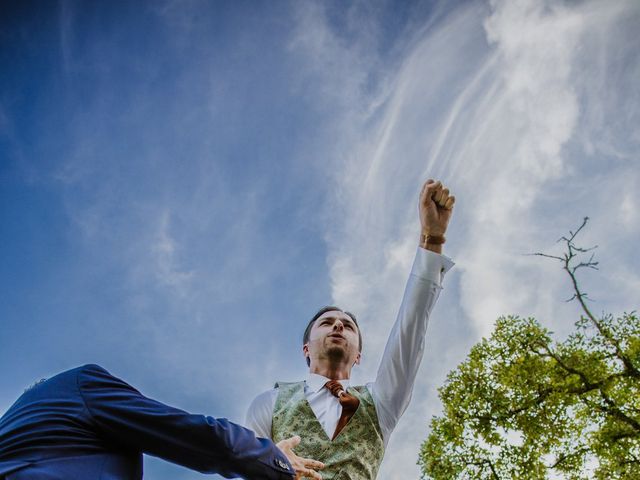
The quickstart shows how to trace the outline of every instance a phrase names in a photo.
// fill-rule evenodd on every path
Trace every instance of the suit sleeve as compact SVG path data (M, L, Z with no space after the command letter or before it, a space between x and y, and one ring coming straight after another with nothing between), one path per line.
M217 473L225 477L258 478L281 480L293 479L293 470L286 457L270 440L256 437L252 431L221 418L191 414L146 397L129 385L96 365L87 365L78 373L78 386L91 419L95 424L97 430L110 440L122 446L155 456L203 473Z

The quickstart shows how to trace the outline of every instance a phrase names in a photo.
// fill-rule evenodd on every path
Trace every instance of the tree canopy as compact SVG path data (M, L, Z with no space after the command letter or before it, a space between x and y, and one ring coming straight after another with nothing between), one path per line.
M422 445L419 462L425 479L541 479L554 478L577 479L640 479L640 319L635 312L597 317L588 308L585 295L579 287L575 273L582 268L597 268L592 256L586 261L580 260L592 250L577 247L574 239L587 222L586 217L580 228L561 239L566 243L566 252L561 256L535 254L561 261L571 280L575 294L573 298L581 304L582 314L572 334L562 341L553 340L552 333L533 318L511 316L498 318L492 335L474 346L465 361L449 374L439 391L444 413L432 419L430 436Z

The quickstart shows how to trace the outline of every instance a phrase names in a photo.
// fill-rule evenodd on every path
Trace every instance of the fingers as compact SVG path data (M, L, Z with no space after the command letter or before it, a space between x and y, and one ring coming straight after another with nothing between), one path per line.
M314 470L319 470L324 468L326 466L322 462L307 458L298 457L296 464L295 469L297 473L303 473L307 475L311 475L311 478L316 478L321 479L321 476Z
M322 479L321 475L313 470L305 468L298 468L300 469L296 469L296 479L301 478L310 478L318 480L322 480Z
M450 210L452 209L455 202L455 198L454 196L450 196L445 203L444 208L448 210Z
M445 188L442 188L436 192L433 198L440 206L444 206L444 204L448 198L449 190Z
M453 203L449 202L449 200L451 198L449 194L450 193L448 188L443 188L443 189L436 193L434 197L434 199L436 202L440 207L449 209L451 209L447 207L448 202L452 207Z
M423 186L420 197L420 202L422 205L426 205L430 204L433 197L442 187L441 182L428 179Z
M422 191L429 185L435 183L435 180L431 179L429 179L423 184Z
M442 183L439 181L435 181L431 180L430 182L428 181L425 185L425 192L427 197L433 197L435 193L437 193L442 187Z
M298 445L300 445L299 444L301 440L300 436L295 436L282 440L276 444L281 450L284 450L285 448L292 449Z
M456 198L450 195L450 190L443 185L440 181L435 181L430 179L423 185L423 189L421 193L421 199L423 203L433 200L437 205L438 207L450 210L452 209Z
M420 201L423 202L424 202L427 197L426 192L427 187L435 182L434 181L433 179L428 179L423 185L420 194Z
M311 469L317 470L322 469L325 467L324 463L312 459L304 458L300 458L300 460L306 468Z
M309 459L303 458L298 457L298 461L294 467L296 475L295 479L304 478L311 478L319 480L323 480L322 479L321 475L315 471L315 470L324 468L324 464L321 462ZM303 465L298 464L302 463Z
M301 440L301 437L297 435L286 439L290 448L293 448L300 444Z

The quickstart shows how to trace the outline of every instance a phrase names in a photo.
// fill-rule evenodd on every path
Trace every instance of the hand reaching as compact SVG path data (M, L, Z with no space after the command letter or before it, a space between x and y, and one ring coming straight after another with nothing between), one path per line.
M302 439L298 436L294 436L287 439L280 441L276 445L286 456L295 470L295 480L298 480L302 478L311 478L317 480L322 480L322 477L315 470L324 468L324 464L318 461L297 456L293 451L293 448L299 444Z

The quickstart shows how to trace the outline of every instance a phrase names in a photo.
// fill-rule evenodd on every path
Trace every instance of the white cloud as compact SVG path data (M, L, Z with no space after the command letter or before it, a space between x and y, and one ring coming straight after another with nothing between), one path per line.
M637 101L637 87L624 81L640 64L632 46L623 44L634 31L624 18L639 16L638 5L631 2L585 2L578 4L523 0L467 4L449 14L442 22L420 31L420 37L391 68L380 58L360 54L378 33L375 19L364 17L361 27L369 32L348 47L335 41L336 33L320 13L305 17L302 30L313 33L294 44L308 55L316 74L332 93L342 79L348 79L343 98L322 97L330 106L337 105L346 112L335 121L342 135L322 155L336 159L328 239L333 297L337 303L355 311L364 322L366 356L355 380L366 380L372 377L402 293L418 232L415 201L422 180L429 176L444 178L459 198L446 250L455 252L459 289L450 285L442 295L455 295L465 312L467 325L476 338L490 332L494 320L501 314L535 315L559 334L566 332L577 317L577 306L562 302L571 295L559 266L524 254L557 247L552 242L586 215L595 216L583 238L586 244L613 233L619 243L628 242L637 225L638 194L633 179L626 182L601 166L596 171L580 148L588 143L594 156L617 154L620 175L632 173L628 143L596 129L612 120L625 95L602 97L589 73L602 64L601 55L612 55L619 46L627 53L626 73L607 79L611 91L621 81ZM437 413L434 388L462 357L468 339L458 336L434 346L424 361L432 368L420 375L412 405L395 433L379 478L417 478L416 457L419 443L426 438L425 426L430 416ZM607 307L614 307L617 298L629 300L639 277L622 263L631 257L604 257L612 263L600 282L618 277L629 297L609 294L611 286L597 291ZM601 176L612 182L612 191L590 190ZM637 123L621 127L637 146ZM371 76L379 89L367 90L362 79ZM445 322L447 312L437 309L433 322ZM626 106L626 118L637 119L637 108ZM429 336L442 334L433 324ZM592 287L595 281L586 276L585 287ZM616 204L614 216L605 215Z
M110 331L119 353L130 351L129 367L147 362L151 367L130 370L149 385L176 384L174 400L246 398L229 407L239 420L248 400L275 379L293 380L305 368L298 350L283 354L299 336L295 319L261 318L259 309L234 312L269 288L274 303L288 306L274 315L287 316L293 300L278 273L317 268L293 246L285 238L300 224L325 224L331 292L334 302L357 313L366 338L362 365L353 376L358 383L372 379L398 308L418 238L417 195L424 178L437 176L448 183L459 199L446 248L458 265L447 278L428 333L427 350L410 407L392 437L380 479L418 478L415 462L431 416L440 412L436 388L500 313L534 314L561 335L570 328L578 308L561 302L572 294L556 264L522 254L559 248L553 241L588 214L592 219L583 244L600 244L601 273L583 277L585 288L604 310L631 310L640 285L636 238L640 227L637 152L640 145L640 38L636 34L640 8L636 0L571 2L505 1L463 3L448 13L450 1L436 4L426 25L409 11L405 30L386 24L385 12L398 2L356 2L332 7L320 2L291 2L295 24L285 62L246 68L239 59L256 59L257 40L272 41L270 30L247 38L223 33L223 41L210 43L209 3L168 1L154 6L169 51L158 48L143 56L124 42L106 43L98 30L76 46L73 4L62 3L59 21L63 67L72 74L75 61L97 70L90 101L70 107L66 145L56 173L73 223L82 237L79 257L89 266L81 275L117 279L120 305L104 314L126 313ZM304 99L314 111L314 126L303 131L310 146L283 169L299 168L314 186L309 195L268 197L300 179L272 168L271 145L238 148L260 132L247 127L249 114L271 119L283 112L263 109L252 95L261 81L241 89L236 81L294 67L280 73L295 100ZM267 157L259 173L244 171L254 163L229 166L245 154ZM116 67L134 62L136 75L125 79ZM11 122L0 108L0 129L11 134ZM161 84L168 63L176 66L167 84ZM277 26L287 28L291 18L278 18ZM69 74L69 91L78 79ZM163 378L144 378L157 370ZM303 209L290 204L308 201ZM228 380L223 392L215 386Z

